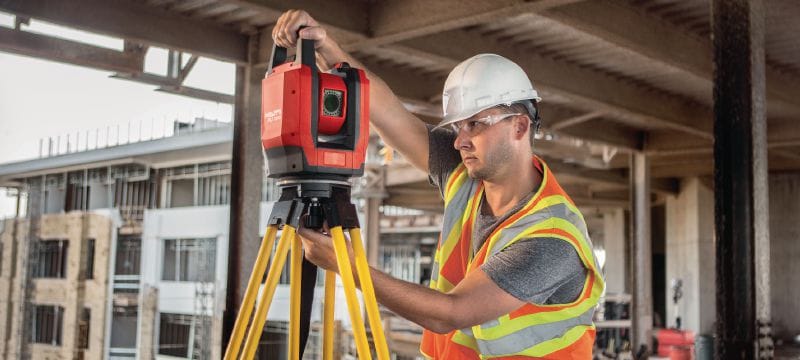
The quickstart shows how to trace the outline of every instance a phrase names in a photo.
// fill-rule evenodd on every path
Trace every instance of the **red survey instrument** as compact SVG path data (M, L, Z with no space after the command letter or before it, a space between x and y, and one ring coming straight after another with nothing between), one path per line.
M363 70L350 67L347 63L337 64L328 74L317 69L313 41L301 41L295 61L286 63L286 48L276 47L266 76L262 82L261 138L268 176L274 178L318 176L344 178L362 175L369 135L369 82Z
M281 191L280 199L273 203L266 229L225 354L225 360L253 359L256 355L270 305L286 261L290 258L290 282L288 359L301 359L308 337L318 267L304 259L302 244L296 232L302 220L307 228L320 229L327 222L336 255L359 359L371 359L371 351L354 280L345 232L350 236L356 273L359 278L377 359L390 359L360 232L356 208L350 201L351 196L349 178L363 175L369 135L369 82L364 71L340 62L329 72L320 72L317 67L313 41L300 39L294 61L287 62L287 49L274 45L268 70L262 84L261 138L267 177L274 178ZM336 272L326 270L323 318L323 360L334 360L334 311ZM276 247L274 240L280 230L280 238Z

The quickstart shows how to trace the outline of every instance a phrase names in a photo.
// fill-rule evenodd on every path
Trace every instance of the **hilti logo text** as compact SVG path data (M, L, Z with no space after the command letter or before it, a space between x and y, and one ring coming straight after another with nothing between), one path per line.
M264 120L266 123L277 122L275 121L280 121L282 116L282 111L281 109L277 109L272 111L266 112L264 114Z

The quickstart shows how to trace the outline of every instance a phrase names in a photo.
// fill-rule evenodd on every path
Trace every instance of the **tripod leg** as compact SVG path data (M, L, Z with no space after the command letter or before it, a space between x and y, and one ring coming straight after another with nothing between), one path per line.
M359 228L352 228L349 232L353 249L357 273L359 277L367 314L372 333L378 359L385 360L389 360L389 353L376 299L375 293L371 278L370 271L363 245Z
M325 282L324 320L323 331L323 360L333 360L334 321L335 301L335 286L336 279L335 272L331 271L326 271Z
M333 240L334 249L336 254L340 274L344 287L346 299L351 321L359 359L371 359L371 355L366 335L365 327L362 318L360 305L356 293L355 284L354 280L345 238L341 226L337 226L330 229Z
M302 265L300 308L300 321L299 356L303 359L304 351L310 334L312 306L314 301L317 278L317 266L303 258Z
M252 313L253 307L260 283L266 269L277 231L277 226L272 225L267 227L266 232L261 243L239 311L236 318L233 331L227 348L224 357L225 360L234 360L238 355L248 322Z
M266 321L267 311L271 304L281 273L286 261L290 245L295 237L295 230L292 226L285 225L280 240L268 272L267 279L261 294L252 323L252 325L248 331L243 350L240 359L245 360L249 360L253 359Z
M291 260L290 267L290 306L288 350L290 360L300 358L299 340L300 334L300 311L302 271L301 272L303 258L301 245L299 237L295 236L291 243L291 247L290 256Z

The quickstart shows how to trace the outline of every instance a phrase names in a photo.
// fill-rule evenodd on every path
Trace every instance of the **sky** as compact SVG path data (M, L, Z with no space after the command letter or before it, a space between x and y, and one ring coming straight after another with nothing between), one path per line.
M61 144L62 153L66 148L68 134L71 146L74 150L76 134L81 138L77 149L93 148L97 142L101 146L107 141L114 145L118 126L122 142L163 136L165 132L169 135L172 120L190 121L197 117L231 122L233 111L231 105L205 101L154 91L157 87L108 77L113 73L6 53L0 51L0 164L36 158L40 155L40 140L44 139L45 151L48 137ZM185 85L230 94L234 94L235 80L235 65L204 58L200 58L185 82ZM119 50L123 44L122 40L72 30L33 20L23 30L61 37ZM152 47L146 57L145 70L162 75L166 74L167 50ZM5 190L0 187L0 218L14 215L15 199L8 196ZM13 18L0 12L0 26L13 27Z

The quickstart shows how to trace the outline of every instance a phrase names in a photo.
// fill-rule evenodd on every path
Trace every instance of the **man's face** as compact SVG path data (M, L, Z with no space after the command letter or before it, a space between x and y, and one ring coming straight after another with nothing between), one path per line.
M513 156L513 148L507 144L513 131L513 116L491 125L476 120L484 119L488 116L496 116L508 113L501 108L491 108L482 111L470 118L463 120L461 129L458 131L454 146L459 152L470 177L474 179L490 181L498 175L502 176L504 171L511 163Z

